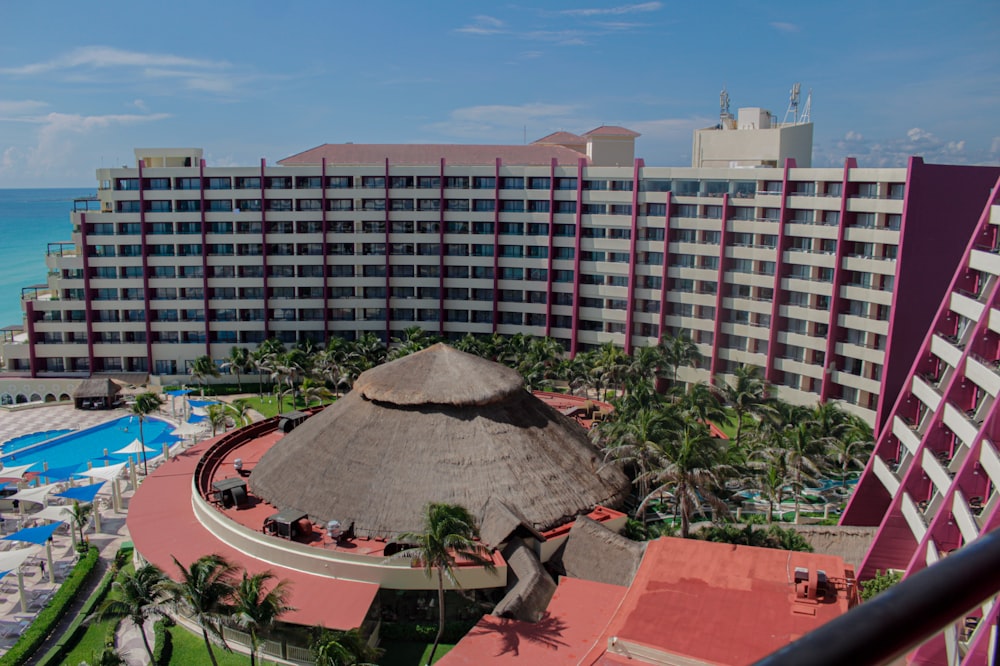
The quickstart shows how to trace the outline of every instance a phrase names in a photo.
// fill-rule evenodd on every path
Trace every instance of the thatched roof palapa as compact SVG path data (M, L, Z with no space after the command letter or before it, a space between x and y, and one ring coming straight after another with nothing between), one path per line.
M608 529L601 524L585 516L580 516L575 522L570 530L566 541L549 563L563 570L569 577L628 587L638 570L645 552L646 543L635 542Z
M619 506L628 491L628 481L619 468L601 465L599 455L582 428L525 391L519 374L507 368L440 344L362 373L352 392L285 436L263 456L249 477L253 493L280 508L290 506L301 508L317 521L338 520L343 524L354 522L358 536L382 536L390 539L422 528L423 509L429 501L459 504L481 518L491 497L502 501L509 510L498 512L501 524L489 529L502 531L521 522L540 532L562 524L598 505Z
M91 378L81 382L74 391L73 396L76 399L105 398L109 398L114 396L121 392L121 387L116 384L109 378Z

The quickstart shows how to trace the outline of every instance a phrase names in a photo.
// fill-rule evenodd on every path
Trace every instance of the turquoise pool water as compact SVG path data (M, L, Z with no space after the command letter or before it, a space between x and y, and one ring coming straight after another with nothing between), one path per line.
M39 436L46 435L39 443L18 446L18 450L8 453L9 442L0 458L5 465L20 465L36 463L29 471L42 471L44 462L50 468L70 468L74 471L87 470L87 461L95 461L93 466L104 466L105 460L96 460L102 457L106 448L111 455L116 450L126 446L139 437L139 426L137 417L128 416L80 431L53 438L47 433L34 433ZM171 424L152 418L146 418L143 425L144 440L148 448L160 451L163 445L152 443L156 438L172 430ZM111 462L124 462L128 456L118 455Z
M63 430L57 430L37 432L13 438L0 444L0 453L11 453L30 446L73 432L73 430L67 429Z

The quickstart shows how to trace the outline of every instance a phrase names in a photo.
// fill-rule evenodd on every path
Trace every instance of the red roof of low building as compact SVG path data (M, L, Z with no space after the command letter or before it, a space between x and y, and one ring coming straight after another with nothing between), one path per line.
M459 666L488 663L494 664L518 661L523 664L579 663L589 652L626 594L625 587L563 577L543 617L537 624L486 615L439 663L443 666Z
M470 166L477 165L493 165L498 157L504 165L549 166L554 158L558 164L575 166L580 159L587 159L585 155L565 147L533 143L528 145L473 145L451 144L325 144L278 161L282 166L319 165L325 157L328 164L360 165L365 164L384 164L385 160L394 165L418 165L439 164L442 157L448 165Z
M566 131L557 131L534 141L533 144L556 144L560 145L571 144L586 144L586 138Z
M345 630L361 626L379 589L377 584L331 578L307 573L257 559L225 543L201 524L194 514L191 497L194 471L204 451L214 438L181 453L163 464L146 478L130 502L127 521L130 534L137 550L146 560L156 565L169 575L176 578L178 573L173 557L186 566L204 555L219 554L236 566L252 575L268 569L279 580L289 581L288 604L295 609L282 616L281 620L306 626L322 625L328 628Z
M672 654L716 664L746 664L754 662L847 611L850 603L842 590L835 599L813 603L796 600L795 568L823 570L831 582L838 585L853 577L839 556L741 546L690 539L662 538L649 543L640 567L619 609L582 664L621 664L620 656L607 651L610 638Z
M598 136L616 136L637 137L641 135L636 132L620 126L607 125L603 125L599 127L584 133L583 137Z

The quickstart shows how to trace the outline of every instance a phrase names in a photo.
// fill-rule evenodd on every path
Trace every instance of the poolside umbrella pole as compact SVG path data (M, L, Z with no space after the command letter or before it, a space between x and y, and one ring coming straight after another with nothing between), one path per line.
M18 589L21 612L26 614L28 611L28 604L24 584L24 578L22 569L19 565L17 572Z
M46 542L46 551L49 579L50 583L55 584L55 570L52 549L53 540L51 536Z

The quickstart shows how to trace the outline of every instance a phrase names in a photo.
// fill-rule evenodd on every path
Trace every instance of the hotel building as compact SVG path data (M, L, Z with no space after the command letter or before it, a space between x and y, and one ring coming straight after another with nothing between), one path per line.
M899 395L892 395L889 415L878 437L874 453L841 520L844 525L872 525L880 527L858 573L861 579L871 578L877 571L899 570L909 577L1000 525L1000 450L995 442L1000 441L1000 265L1000 185L998 181L972 233L966 236L967 249L925 334ZM912 663L979 664L995 662L999 606L994 597L981 607L973 609L910 656Z
M760 366L781 397L800 404L835 398L873 423L890 407L921 344L916 331L926 330L973 229L998 169L932 165L913 157L907 168L862 168L851 158L837 168L798 168L790 158L780 167L653 167L634 157L635 132L606 125L580 136L561 131L525 146L326 144L270 165L216 168L206 164L199 149L137 149L135 167L99 170L96 208L72 213L72 242L49 244L48 285L24 291L24 338L1 346L5 374L36 378L130 372L182 377L197 356L224 358L235 344L251 348L272 335L287 344L372 332L388 341L414 325L450 338L489 333L553 336L572 354L612 342L630 351L670 332L688 334L707 360L682 378L706 381L745 363Z

